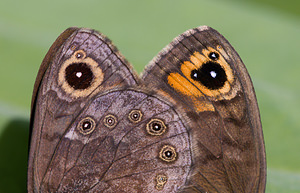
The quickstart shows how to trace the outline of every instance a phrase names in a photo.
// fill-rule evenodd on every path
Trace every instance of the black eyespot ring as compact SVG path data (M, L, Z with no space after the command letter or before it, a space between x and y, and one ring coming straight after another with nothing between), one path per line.
M225 84L227 80L227 75L225 71L222 66L218 63L216 62L211 61L204 63L199 69L195 69L191 71L191 78L196 81L200 82L200 83L209 89L214 90L221 89Z
M89 88L92 84L93 80L95 79L94 74L90 66L85 63L79 62L81 63L71 63L65 70L65 78L67 82L70 86L76 90L83 90Z
M216 52L210 52L208 56L210 59L215 61L219 59L219 54Z
M133 110L129 113L128 117L131 122L136 123L140 122L142 118L143 115L141 111L139 110Z
M162 120L158 119L152 119L147 123L146 127L146 131L147 129L148 134L153 135L157 135L157 136L161 135L166 132L167 127L166 126Z
M105 116L103 120L104 121L104 125L109 128L111 129L115 127L117 123L117 119L114 115L110 114L106 116Z
M169 145L165 145L160 151L159 154L159 158L164 161L168 162L172 162L176 160L177 156L177 154L176 150L173 146Z
M155 188L158 190L162 190L164 187L164 186L167 182L168 178L167 176L163 174L160 174L156 176L156 184Z
M85 135L89 134L94 131L96 125L94 119L93 119L90 117L86 117L84 118L78 123L77 127L80 133L84 134Z

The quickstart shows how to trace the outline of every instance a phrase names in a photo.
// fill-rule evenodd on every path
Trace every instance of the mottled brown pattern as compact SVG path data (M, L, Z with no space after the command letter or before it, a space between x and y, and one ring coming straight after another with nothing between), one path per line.
M38 191L39 187L56 148L58 148L59 142L69 126L81 111L81 108L88 103L90 98L101 90L104 91L110 87L132 85L136 85L139 81L137 75L131 71L131 67L121 55L117 52L115 47L102 35L92 30L71 28L61 34L51 48L45 58L41 66L35 86L32 105L33 103L31 124L33 129L31 135L32 137L29 158L28 183L28 192ZM60 66L78 49L84 50L87 56L93 58L98 64L102 71L105 75L103 80L97 88L85 97L81 98L73 98L62 89L58 82L58 74L60 70Z
M57 191L61 192L64 188L71 189L73 188L81 192L102 192L106 190L105 185L112 183L116 180L121 180L125 187L128 177L139 182L135 184L137 192L144 191L147 186L149 192L154 192L155 184L146 180L148 175L157 175L161 170L168 174L170 183L165 184L164 188L174 192L176 190L172 185L171 181L179 185L183 185L187 176L190 163L190 154L187 131L182 122L174 110L170 109L168 105L156 98L137 91L123 90L125 91L117 91L101 96L96 96L88 106L86 106L70 126L63 138L60 140L60 144L53 156L50 164L42 183L41 191ZM151 117L156 117L164 120L169 127L170 131L164 135L160 136L147 136L144 131L147 123ZM171 144L176 147L176 151L180 154L173 163L159 161L159 153L163 144ZM77 124L85 116L92 117L96 122L96 128L90 135L82 135L77 128ZM136 126L126 118L132 109L139 109L145 114L139 126ZM105 127L101 121L106 114L114 114L118 119L118 123L113 129ZM158 112L145 112L148 106L146 100L151 100L155 106L159 106ZM105 110L99 110L103 100L107 100L108 96L114 98ZM171 168L177 168L177 172L182 176L182 179L174 179L175 175ZM76 147L76 151L81 152L73 154L72 147ZM115 106L125 110L120 112ZM79 179L83 184L77 186ZM172 114L173 119L170 119L168 114ZM104 113L94 113L95 111Z
M183 107L183 112L190 121L186 120L188 124L192 150L192 168L185 187L181 188L183 192L264 192L266 176L266 169L264 145L259 113L253 87L249 76L244 65L238 55L225 38L216 31L208 27L204 26L190 30L174 39L156 58L152 60L144 72L142 77L148 87L161 88L176 100L178 105ZM176 72L183 75L180 68L184 61L188 61L190 56L196 51L207 50L205 49L212 48L217 50L230 66L234 75L234 80L231 85L231 91L227 94L234 97L228 97L222 93L220 99L207 96L198 99L199 104L204 100L214 106L214 112L209 111L197 113L195 112L194 99L187 96L172 87L168 83L167 78L170 73ZM204 94L199 88L199 93Z
M28 170L28 192L177 192L265 192L266 166L263 136L255 94L250 77L244 65L236 52L222 35L206 25L185 32L177 37L151 61L140 79L130 65L105 36L93 30L82 28L70 28L61 34L51 47L42 63L36 81L32 101L31 126L31 139ZM215 90L204 89L188 77L195 64L204 60L213 49L228 67L221 66L228 76L229 70L233 78L229 83L229 91L223 92L222 87ZM180 82L170 86L167 78L174 73L183 78L186 85ZM87 63L71 69L72 79L68 80L64 70L77 61ZM71 82L81 78L81 66L94 77L87 78L88 82ZM175 87L194 88L193 92L187 93ZM156 121L161 127L155 129L151 124ZM185 62L189 62L189 68L181 69ZM203 54L199 59L195 53Z

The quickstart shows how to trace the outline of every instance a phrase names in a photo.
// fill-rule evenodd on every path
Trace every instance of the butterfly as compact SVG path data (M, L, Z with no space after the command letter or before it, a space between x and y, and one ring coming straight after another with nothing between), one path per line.
M64 31L51 46L40 67L33 91L30 131L31 138L28 167L28 192L181 192L264 192L266 181L266 165L264 143L259 111L255 94L250 77L239 55L224 37L215 30L206 25L189 30L178 36L157 55L146 67L142 75L138 76L129 63L119 52L109 39L99 32L90 29L73 27Z

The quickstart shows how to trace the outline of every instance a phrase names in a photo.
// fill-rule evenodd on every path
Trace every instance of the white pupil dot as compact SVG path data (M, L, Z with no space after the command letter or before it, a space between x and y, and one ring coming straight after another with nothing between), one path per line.
M214 58L216 58L216 57L215 53L213 53L210 55Z
M82 75L82 72L77 72L76 75L79 79Z
M215 71L211 71L210 73L211 77L216 78L217 74Z
M199 76L197 75L199 74L195 73L193 74L194 78L197 78Z

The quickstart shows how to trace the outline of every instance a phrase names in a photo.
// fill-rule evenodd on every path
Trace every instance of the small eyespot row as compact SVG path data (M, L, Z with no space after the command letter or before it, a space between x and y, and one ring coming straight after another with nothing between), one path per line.
M115 127L117 124L117 119L114 115L110 114L109 114L105 116L103 120L105 126L111 129Z
M96 126L96 124L93 118L89 117L87 117L83 118L78 124L77 127L80 133L83 133L81 134L85 135L89 134L93 132Z
M129 113L128 118L129 120L134 123L137 123L141 121L143 116L142 112L139 110L133 110Z
M158 190L162 190L163 189L165 184L167 183L168 177L164 174L158 174L156 177L155 182L156 180L156 184L155 188Z
M152 119L147 123L146 128L148 134L153 135L159 136L165 133L167 129L167 126L165 125L163 120L155 118L156 119Z
M173 146L169 145L164 145L161 149L159 153L159 158L164 161L167 162L172 162L176 160L177 158L177 154L176 150Z

